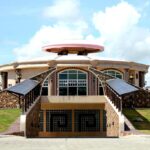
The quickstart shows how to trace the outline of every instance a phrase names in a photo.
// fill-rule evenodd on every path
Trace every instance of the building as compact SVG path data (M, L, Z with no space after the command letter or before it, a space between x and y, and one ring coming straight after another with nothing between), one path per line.
M114 137L118 137L124 130L124 118L122 114L122 107L150 107L150 98L146 100L141 99L141 95L147 96L142 92L147 92L142 89L145 84L145 75L148 71L148 65L140 64L135 62L117 61L102 60L89 58L87 53L96 53L105 50L102 46L90 44L57 44L43 47L43 50L49 52L57 53L59 55L55 59L47 61L17 62L10 64L0 66L1 78L1 89L3 90L0 94L0 107L18 107L22 108L20 131L24 131L26 137L61 137L84 136Z

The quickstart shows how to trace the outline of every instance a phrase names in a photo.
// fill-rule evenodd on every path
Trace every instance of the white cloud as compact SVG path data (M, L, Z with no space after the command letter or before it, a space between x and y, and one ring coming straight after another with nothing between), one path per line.
M42 26L40 30L36 32L34 36L30 39L28 43L14 49L15 55L17 56L18 60L18 61L38 59L45 59L54 58L56 55L52 53L51 54L47 54L47 53L42 51L41 48L46 45L49 44L61 42L71 40L82 40L84 37L84 32L86 29L87 28L86 23L82 22L80 23L82 24L76 24L75 23L73 28L64 24L57 24L53 26Z
M122 1L116 5L111 7L107 7L104 11L95 12L93 16L93 23L100 35L99 37L95 37L91 32L88 36L86 32L88 28L88 24L80 19L79 14L80 10L79 9L79 0L67 0L63 1L59 0L56 0L52 6L46 8L44 12L45 16L56 19L57 21L55 25L47 26L42 26L29 41L29 42L21 46L17 47L14 51L19 61L25 60L38 59L51 59L49 58L57 56L53 54L48 54L41 51L41 47L47 44L71 40L87 40L93 43L103 44L105 47L105 51L100 55L102 59L107 58L112 59L110 58L121 60L128 60L141 62L146 63L149 61L150 51L148 48L150 47L150 30L148 29L142 28L138 26L141 17L141 13L135 7L124 1ZM68 21L73 18L77 20L72 23ZM150 85L150 72L148 76L149 81L148 82Z
M50 6L46 8L45 9L43 13L44 16L50 18L65 20L68 19L66 20L70 19L68 20L72 19L71 20L76 18L76 20L79 16L79 0L58 0L54 1L53 5Z
M105 49L104 56L107 57L111 56L112 58L123 59L145 63L149 63L150 49L149 51L150 43L150 30L148 29L139 27L140 18L142 17L141 15L142 11L138 12L138 10L132 5L124 1L123 1L112 7L108 7L104 10L106 11L101 11L94 13L93 18L93 22L95 26L95 27L99 32L101 36L104 40ZM150 74L150 70L147 76L147 79L149 79L148 84L150 84L150 78L149 80Z
M113 40L115 36L115 38L119 38L125 33L129 31L138 21L140 17L140 15L133 6L132 6L126 2L123 1L115 6L111 7L107 7L104 12L102 11L100 11L96 13L94 13L93 20L94 23L97 30L98 28L99 32L100 30L101 36L103 36L109 40Z

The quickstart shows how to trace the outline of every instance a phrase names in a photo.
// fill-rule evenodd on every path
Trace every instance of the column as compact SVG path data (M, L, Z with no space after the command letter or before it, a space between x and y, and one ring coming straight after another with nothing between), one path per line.
M1 80L2 84L1 82L2 86L2 90L5 90L3 89L7 88L8 78L8 73L6 72L1 72L1 78L2 82Z
M145 85L145 72L139 71L139 85L140 87L144 87Z
M129 80L129 69L125 69L124 80L128 82Z
M22 77L21 70L19 69L17 69L15 70L16 74L16 83L20 83L20 81Z

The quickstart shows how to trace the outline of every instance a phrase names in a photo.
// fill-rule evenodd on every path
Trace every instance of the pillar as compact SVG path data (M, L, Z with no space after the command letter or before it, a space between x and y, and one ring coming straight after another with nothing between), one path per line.
M20 81L22 77L21 70L19 69L17 69L15 70L16 74L16 83L20 83Z
M128 82L129 80L129 69L125 69L124 78L124 80Z
M2 84L1 82L2 86L1 84L2 87L2 91L3 90L7 88L8 80L8 73L6 72L1 72L1 78L2 82L1 80Z
M145 85L145 72L139 71L139 87L144 87Z

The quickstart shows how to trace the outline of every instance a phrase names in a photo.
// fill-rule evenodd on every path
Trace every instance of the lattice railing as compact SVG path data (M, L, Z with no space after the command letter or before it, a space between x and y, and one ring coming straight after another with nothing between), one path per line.
M49 70L35 76L29 79L40 81L39 82L39 84L26 95L22 98L24 98L23 105L23 112L26 112L32 104L36 99L37 97L41 95L41 92L42 84L48 76L52 74L52 72L56 70L56 68L53 68L49 69Z
M110 79L114 79L115 78L111 76L104 73L100 71L95 69L95 68L90 67L89 70L91 72L94 74L95 74L96 77L100 79L98 80L104 81L105 83L105 81Z
M107 85L106 86L106 94L109 98L119 111L122 111L122 98L114 91Z
M49 70L39 74L29 79L40 81L38 82L42 83L43 83L43 82L49 74L50 74L57 69L54 67L52 68L49 69Z
M97 69L91 67L90 69L89 67L89 71L93 73L101 82L104 90L104 94L108 96L109 98L119 111L122 111L122 98L114 91L110 88L106 82L106 81L110 79L114 79L115 78L102 72L98 70L95 70Z

